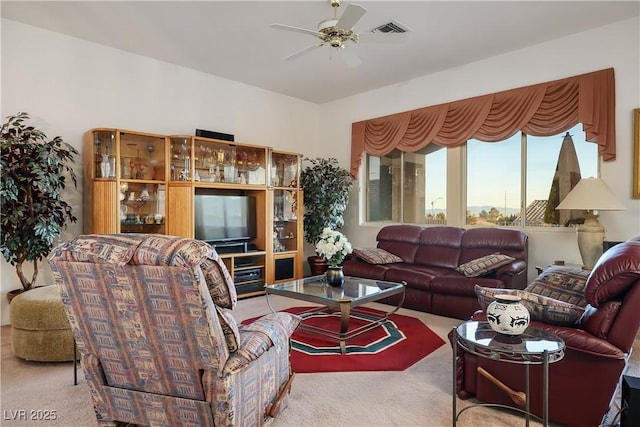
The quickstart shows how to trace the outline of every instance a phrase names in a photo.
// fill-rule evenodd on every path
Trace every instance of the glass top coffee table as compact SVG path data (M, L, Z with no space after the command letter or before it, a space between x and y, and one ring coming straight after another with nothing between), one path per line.
M395 313L401 306L404 300L405 284L346 276L343 286L338 288L328 285L324 275L320 275L273 285L265 285L267 302L271 311L275 312L269 300L269 295L277 295L320 305L298 314L304 319L320 312L339 310L341 318L340 331L334 331L302 323L300 327L309 331L338 340L342 354L347 354L346 341L369 330L385 322L391 314ZM379 301L385 297L401 294L398 305L382 316L368 321L363 325L350 331L348 330L351 313L357 307L370 302ZM366 312L369 317L370 312Z

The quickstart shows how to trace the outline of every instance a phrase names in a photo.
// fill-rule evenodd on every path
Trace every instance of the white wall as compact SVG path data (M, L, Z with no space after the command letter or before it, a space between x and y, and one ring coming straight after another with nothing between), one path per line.
M640 17L467 65L319 106L223 79L6 20L2 20L2 117L26 110L50 137L61 134L66 141L80 149L82 133L93 127L113 127L164 134L191 134L196 127L236 134L238 141L301 152L308 156L336 157L347 168L350 158L351 123L388 114L566 77L610 67L615 67L616 91L617 161L602 164L602 175L626 207L627 211L602 213L601 220L607 229L607 240L622 240L640 233L640 200L631 200L631 109L640 107L640 48L639 43ZM580 262L574 232L526 230L530 237L529 276L533 277L535 264L545 264L557 259ZM345 231L355 246L373 246L379 227L360 224L360 189L356 186L349 204ZM19 286L11 266L2 260L0 264L2 325L8 323L8 310L4 293ZM79 219L82 215L79 192L69 198ZM447 198L462 203L454 181ZM47 266L43 266L39 283L51 282ZM63 237L79 234L82 228L80 223L73 226ZM79 176L83 174L79 164L76 170ZM460 156L454 151L451 157L456 160ZM309 255L313 252L307 245L305 252Z
M320 125L325 139L333 144L333 152L345 167L349 167L351 123L394 113L553 80L612 67L615 71L616 87L616 122L617 160L601 164L601 175L626 207L626 211L612 212L601 212L601 223L606 227L606 240L619 241L640 234L640 200L631 199L632 167L632 109L640 107L640 19L635 18L488 59L438 73L340 100L323 106ZM546 230L526 229L529 236L529 279L535 278L535 265L545 265L559 259L575 263L581 263L574 230ZM345 232L355 246L375 246L375 238L380 226L363 224L363 194L361 189L355 190L348 204ZM456 182L452 182L447 199L451 210L453 203L464 203ZM449 176L458 176L460 150L454 150L450 155L449 170L455 169ZM450 218L450 225L463 226L463 218Z
M2 77L1 114L4 122L6 116L22 111L29 112L34 122L51 138L58 135L80 151L83 132L95 127L110 127L162 134L192 134L199 128L235 134L236 141L268 146L289 151L299 151L301 140L314 146L317 136L318 105L184 68L3 19L2 23ZM20 286L13 267L2 259L0 263L1 290L0 305L2 324L8 324L8 307L4 293ZM82 232L81 190L80 186L79 191L66 197L80 221L65 232L64 239ZM51 273L46 262L41 263L38 284L52 283ZM81 158L74 171L82 178Z

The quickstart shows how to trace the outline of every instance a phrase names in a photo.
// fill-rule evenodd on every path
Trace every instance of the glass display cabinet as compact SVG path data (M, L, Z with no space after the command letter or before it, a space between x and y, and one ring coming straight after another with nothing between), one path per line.
M85 233L125 233L129 232L164 233L165 214L166 136L114 129L93 129L85 134L84 148L85 152L84 161L85 178L84 217Z
M119 202L120 232L153 233L164 234L165 200L165 188L166 163L165 161L166 137L122 131L118 135L119 170L118 197Z
M271 279L271 283L295 279L302 277L302 260L298 253L302 248L302 194L299 187L299 178L301 159L300 154L272 151L271 155L270 176L270 181L273 191L273 209L272 213L273 231L273 275Z

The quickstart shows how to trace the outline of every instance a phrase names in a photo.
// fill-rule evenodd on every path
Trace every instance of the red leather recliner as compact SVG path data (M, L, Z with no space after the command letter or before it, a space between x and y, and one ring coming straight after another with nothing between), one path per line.
M564 359L549 365L549 421L572 427L597 427L608 410L631 351L633 343L640 326L640 236L617 245L607 251L599 260L587 280L584 292L588 307L579 324L573 327L557 326L535 321L531 325L551 331L563 339L566 346ZM457 393L461 400L476 396L480 401L515 406L509 397L495 385L478 373L477 368L482 367L512 389L520 391L525 389L525 378L524 365L499 362L467 353L458 346L457 373ZM540 365L532 365L530 372L531 411L537 416L542 416L542 369ZM473 320L484 320L484 311L474 313Z

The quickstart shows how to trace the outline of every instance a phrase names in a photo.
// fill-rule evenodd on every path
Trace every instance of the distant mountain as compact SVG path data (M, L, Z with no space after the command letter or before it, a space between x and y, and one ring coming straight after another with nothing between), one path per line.
M486 206L469 206L467 210L470 210L472 214L477 215L483 210L489 212L493 207L488 205ZM519 215L521 211L517 208L507 208L506 213L504 211L504 207L495 207L499 212L508 216L511 215ZM433 210L429 208L425 210L425 215L431 214L436 215L439 213L445 213L446 215L446 210L437 208L433 209Z
M521 212L519 208L513 208L507 207L505 213L505 208L496 206L484 205L486 206L468 206L468 209L472 214L477 215L483 210L488 212L494 207L501 213L506 216L513 215L517 215Z

